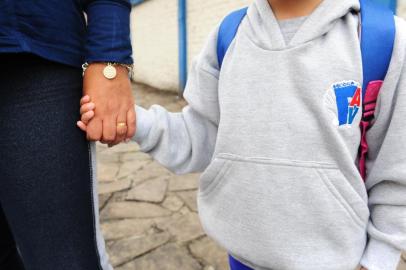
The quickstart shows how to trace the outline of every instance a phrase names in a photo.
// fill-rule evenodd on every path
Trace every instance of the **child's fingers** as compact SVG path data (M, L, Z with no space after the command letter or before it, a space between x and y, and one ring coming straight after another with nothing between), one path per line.
M94 111L89 111L81 115L81 122L82 122L86 125L88 124L90 120L94 117Z
M83 114L87 112L91 111L95 109L95 104L90 102L91 103L86 103L81 106L80 109L80 114Z
M86 95L82 97L80 101L80 105L82 105L86 103L89 103L90 101L90 96Z
M81 121L79 121L78 120L77 125L82 131L86 132L86 130L87 126Z

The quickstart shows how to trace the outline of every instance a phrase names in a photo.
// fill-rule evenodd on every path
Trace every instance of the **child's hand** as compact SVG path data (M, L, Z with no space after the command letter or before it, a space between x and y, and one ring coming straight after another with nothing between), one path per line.
M89 122L94 116L95 104L91 102L90 96L86 95L80 100L80 104L81 106L80 108L81 120L77 122L77 126L83 131L86 132L87 128L87 125Z

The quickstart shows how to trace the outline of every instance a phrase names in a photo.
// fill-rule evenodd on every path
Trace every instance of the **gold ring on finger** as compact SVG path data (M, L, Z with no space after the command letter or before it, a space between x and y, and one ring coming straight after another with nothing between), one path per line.
M120 128L127 127L127 124L124 122L119 122L121 123L117 123L117 127Z

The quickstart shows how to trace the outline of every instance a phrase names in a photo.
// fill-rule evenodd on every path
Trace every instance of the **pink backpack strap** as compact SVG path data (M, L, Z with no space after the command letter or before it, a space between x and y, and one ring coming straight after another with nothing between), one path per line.
M366 133L372 124L378 95L384 79L387 73L391 59L394 45L396 30L393 12L390 10L370 0L360 0L361 8L360 17L360 36L362 57L363 75L363 117L360 125L362 134L362 138L360 143L359 158L359 170L364 180L367 174L365 165L368 151L368 146Z
M374 118L378 96L383 83L383 81L373 81L368 84L366 92L364 99L362 120L360 124L361 130L361 138L359 158L359 169L362 177L365 181L366 175L366 159L368 151L369 146L367 141L366 134L370 127Z

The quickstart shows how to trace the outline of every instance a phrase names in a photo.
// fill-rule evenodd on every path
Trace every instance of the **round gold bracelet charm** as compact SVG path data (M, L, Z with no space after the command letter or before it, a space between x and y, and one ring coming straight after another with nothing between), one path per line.
M103 74L107 79L111 80L115 78L117 74L117 71L115 67L110 63L108 63L106 67L103 70Z
M110 80L114 79L117 75L117 71L116 66L120 66L124 67L128 70L130 78L132 77L133 64L125 64L110 62L104 63L106 62L99 62L105 64L106 64L102 72L105 78ZM87 62L82 65L83 74L82 72L83 77L85 73L85 71L89 68L90 64Z

